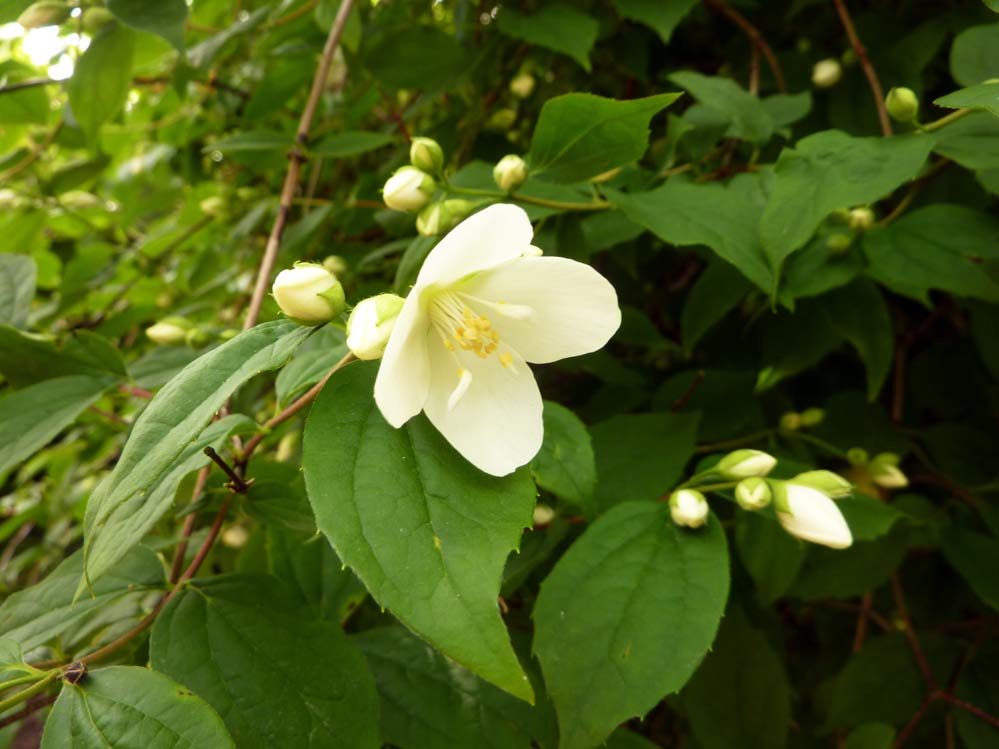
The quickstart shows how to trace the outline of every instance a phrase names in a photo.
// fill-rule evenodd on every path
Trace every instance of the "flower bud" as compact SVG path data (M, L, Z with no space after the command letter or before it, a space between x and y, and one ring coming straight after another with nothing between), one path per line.
M848 548L852 543L852 534L841 512L833 500L817 489L792 482L773 482L775 490L774 500L778 520L786 532L803 540L837 549Z
M83 211L97 208L101 208L105 205L100 198L92 193L81 190L72 190L61 194L58 199L60 205L72 211Z
M526 99L531 96L535 88L536 80L531 74L523 72L516 75L510 82L509 89L513 96L519 99Z
M550 524L557 515L556 511L548 505L539 503L535 506L533 514L533 527L545 526Z
M779 422L779 429L782 431L797 431L802 426L801 414L794 412L788 412L783 414Z
M863 206L849 210L848 224L850 228L859 231L865 231L873 226L875 219L875 214L869 207Z
M732 480L765 476L773 469L777 462L776 458L762 451L751 449L740 449L732 452L722 458L716 465L714 469L718 474L727 479Z
M66 3L59 0L42 0L27 7L18 17L17 22L25 29L31 29L54 25L59 25L65 22L70 16L70 8Z
M223 216L225 214L226 204L225 200L220 196L210 196L200 201L199 208L205 215L216 218Z
M330 255L323 259L322 264L329 272L337 276L344 274L349 268L348 262L344 257L337 255Z
M681 489L672 493L669 499L670 514L674 523L682 527L697 528L703 526L707 522L709 511L709 506L705 497L701 492L690 489Z
M362 300L353 309L347 323L347 346L358 359L367 360L377 359L382 356L398 316L404 304L404 299L394 294L386 293Z
M822 408L812 407L801 412L801 425L804 427L813 427L821 424L825 417L825 412Z
M152 341L157 344L167 346L181 345L185 343L188 332L194 328L193 324L188 320L182 317L167 317L146 329L144 334Z
M282 312L287 317L303 324L313 325L327 322L342 312L345 305L345 295L342 286L333 274L320 265L311 263L296 263L293 268L281 271L275 279L272 288L272 293Z
M903 123L913 122L917 117L919 106L918 98L912 89L905 87L892 87L885 98L885 105L891 117L898 122Z
M874 457L868 464L868 470L874 483L885 489L900 489L908 486L908 480L904 473L898 468L899 457L892 453L883 453Z
M29 205L29 201L13 191L8 189L2 189L0 192L0 210L12 210L22 208Z
M383 200L388 207L395 210L411 212L419 210L428 204L436 188L436 184L430 175L413 166L404 166L399 169L388 179L383 188Z
M220 535L220 540L224 546L235 549L243 548L249 539L249 533L245 527L239 525L232 526L224 530Z
M83 10L82 23L84 31L92 35L114 20L113 14L105 8L101 7L90 7Z
M464 219L471 211L475 204L469 201L461 199L448 199L428 206L421 211L417 218L416 225L417 231L424 236L435 236L448 232Z
M494 112L486 123L485 128L490 131L505 132L509 131L513 126L516 120L517 116L516 110L509 108L502 108Z
M829 235L826 240L826 247L830 253L837 254L847 251L851 246L853 239L851 235L838 232Z
M854 447L847 450L845 455L847 462L854 466L863 466L867 464L869 459L867 451L859 447Z
M495 166L493 172L494 180L501 190L508 193L512 192L521 186L528 177L528 168L526 162L519 156L512 153L503 157Z
M850 495L852 488L852 484L841 476L833 472L825 470L815 470L802 473L796 476L791 480L795 483L815 489L832 498L837 498Z
M832 58L828 58L820 61L814 65L812 73L812 83L819 88L827 88L836 84L842 78L842 66L838 59Z
M760 510L768 505L772 498L772 492L767 481L759 476L744 478L736 486L734 492L736 501L742 509L750 511Z
M426 137L414 137L411 143L409 155L411 164L421 171L431 174L439 174L443 168L444 158L441 146L433 139Z
M193 326L186 334L184 340L185 345L193 349L199 348L208 343L209 337L207 333L199 328Z

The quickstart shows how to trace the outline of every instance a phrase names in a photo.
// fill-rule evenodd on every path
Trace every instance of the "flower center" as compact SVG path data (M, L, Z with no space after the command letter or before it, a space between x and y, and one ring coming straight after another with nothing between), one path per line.
M430 305L430 317L435 329L441 337L444 346L450 351L454 351L456 347L462 350L469 351L481 358L486 358L498 350L500 338L488 317L478 314L456 293L446 292L435 296Z

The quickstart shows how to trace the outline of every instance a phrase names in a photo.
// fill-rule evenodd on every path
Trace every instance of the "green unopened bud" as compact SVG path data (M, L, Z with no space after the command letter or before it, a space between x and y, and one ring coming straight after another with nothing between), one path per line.
M226 213L226 201L220 196L211 196L200 201L199 206L200 210L207 216L216 218L221 217Z
M493 178L499 188L505 192L512 192L520 187L528 177L528 168L526 162L519 156L515 154L510 154L503 157L495 166L493 172Z
M845 457L850 464L854 466L863 466L868 463L869 457L867 451L859 447L854 447L847 450Z
M736 501L742 509L750 511L760 510L768 505L772 499L772 492L767 481L760 477L751 477L741 480L735 487L734 493Z
M722 458L716 465L714 469L718 474L726 479L733 480L743 479L749 477L761 477L766 475L775 467L777 460L771 455L762 451L751 449L740 449L732 452Z
M385 293L361 301L353 309L347 323L347 346L358 359L369 360L380 358L384 352L397 318L406 300L394 294Z
M387 206L395 210L411 212L420 210L429 203L436 188L436 183L430 175L413 166L406 166L399 169L388 179L383 188L383 199Z
M826 246L829 252L833 254L838 254L847 251L850 247L853 241L852 235L837 232L829 235L826 240Z
M825 417L825 412L822 408L812 407L801 412L801 425L804 427L813 427L821 424Z
M61 194L58 198L60 205L72 211L82 211L97 208L102 208L104 205L103 201L97 196L91 193L80 190L72 190Z
M532 95L536 85L536 79L529 73L523 72L518 74L510 81L509 88L510 92L518 99L526 99Z
M440 145L433 139L426 137L414 137L411 143L410 150L410 160L412 165L426 173L433 174L438 174L442 171L444 163L443 152Z
M188 332L194 328L194 324L185 318L173 316L165 318L145 330L145 335L152 341L160 345L171 346L185 344Z
M240 332L237 328L227 328L222 330L218 335L220 341L225 342L230 340L236 337Z
M783 431L797 431L802 426L801 415L797 412L788 412L783 414L779 422L779 429Z
M22 12L17 21L24 29L31 29L54 25L59 25L65 22L70 16L71 9L66 3L58 0L42 0L31 5Z
M908 486L908 479L898 467L900 460L898 455L891 453L882 453L872 458L868 465L868 470L874 483L883 488L890 489L899 489Z
M815 470L802 473L790 480L794 483L814 488L832 498L836 498L849 495L852 490L852 485L848 480L833 472L825 470Z
M207 333L199 328L194 327L186 332L184 343L190 348L199 348L208 343L209 337Z
M289 318L306 325L314 325L327 322L342 312L345 306L345 294L342 286L333 274L320 265L312 263L296 263L293 268L281 271L275 279L272 288L272 293L282 312Z
M872 227L875 221L875 214L869 207L863 206L852 209L849 213L848 224L850 228L859 231L864 231Z
M249 539L250 535L248 530L242 524L225 529L219 536L221 543L228 548L239 549L245 546Z
M13 210L27 206L30 202L12 190L6 189L0 190L0 210Z
M886 96L885 105L891 117L898 122L903 123L913 122L918 114L919 100L914 91L906 87L892 87Z
M416 225L417 231L424 236L435 236L448 232L464 219L471 211L475 207L475 203L461 199L448 199L428 206L421 211L417 218Z
M832 58L827 58L816 63L813 68L812 75L812 83L819 88L828 88L838 83L842 76L842 66L839 60Z
M323 259L322 264L327 270L337 276L339 276L347 272L349 265L347 261L344 257L337 255L330 255Z
M682 527L697 528L703 526L707 521L709 513L709 506L705 497L701 492L690 489L681 489L672 493L669 499L669 505L671 517L674 523Z
M114 20L113 14L105 8L101 7L89 7L84 10L82 18L83 30L92 35Z
M517 114L515 110L510 108L502 108L494 112L486 123L485 128L492 131L505 132L509 131L516 120Z

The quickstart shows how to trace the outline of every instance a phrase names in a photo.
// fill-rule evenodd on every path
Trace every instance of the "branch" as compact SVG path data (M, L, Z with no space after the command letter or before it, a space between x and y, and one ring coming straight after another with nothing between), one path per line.
M884 93L878 77L868 56L867 51L859 38L844 0L834 0L836 8L847 35L868 80L875 102L882 134L886 136L892 135L892 129L890 119L886 107Z
M739 27L764 57L772 71L778 87L781 93L786 93L787 89L782 70L772 49L762 35L758 28L724 0L703 0L706 5L721 13Z
M13 83L0 87L0 95L30 88L51 85L60 82L50 78L37 78L35 79L30 79Z
M289 164L281 194L279 211L265 248L258 271L257 279L242 330L248 330L256 324L270 281L279 247L298 184L302 162L305 158L300 148L307 144L309 131L323 90L325 86L332 60L354 0L342 0L337 15L328 35L307 102L300 119L296 137L297 146L289 155Z

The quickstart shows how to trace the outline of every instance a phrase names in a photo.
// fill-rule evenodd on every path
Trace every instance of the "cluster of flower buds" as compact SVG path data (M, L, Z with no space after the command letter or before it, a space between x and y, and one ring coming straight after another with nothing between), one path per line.
M801 412L788 412L783 414L779 422L779 427L780 431L789 432L797 431L803 428L810 428L821 424L825 417L825 411L820 408L808 408Z
M399 169L388 179L383 188L383 199L386 205L392 209L407 212L419 211L429 204L437 188L435 177L443 174L444 158L442 148L435 140L425 137L417 137L412 140L409 153L410 164Z
M191 321L183 317L177 316L169 316L145 329L145 334L150 341L162 346L177 346L186 345L192 348L197 348L208 343L209 336Z
M876 455L871 459L865 449L858 447L854 447L847 451L846 456L848 461L861 475L865 475L877 486L883 489L901 489L907 487L909 483L908 478L899 467L900 458L896 453L884 452Z

